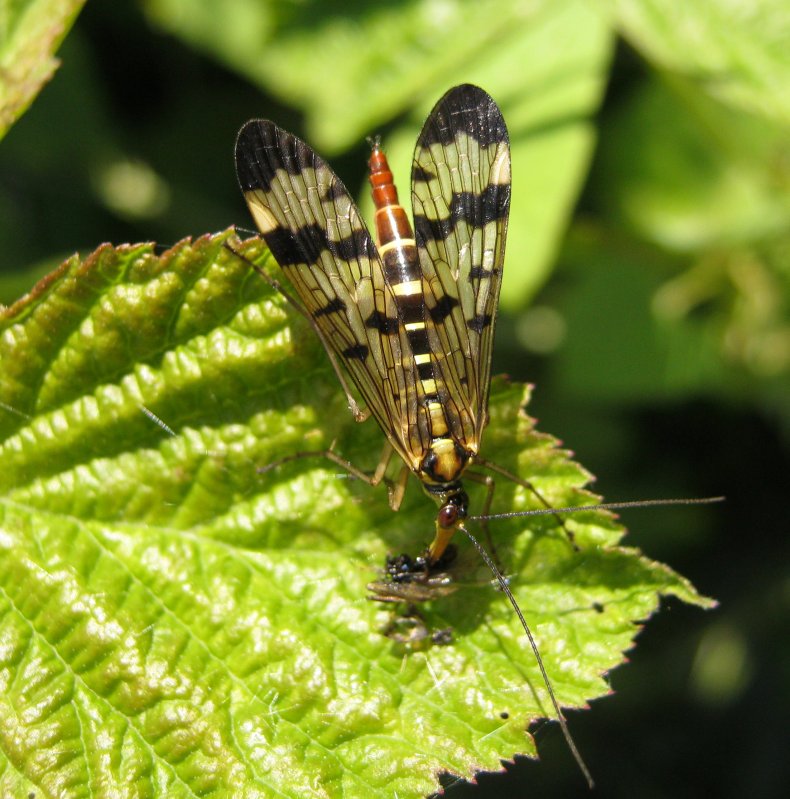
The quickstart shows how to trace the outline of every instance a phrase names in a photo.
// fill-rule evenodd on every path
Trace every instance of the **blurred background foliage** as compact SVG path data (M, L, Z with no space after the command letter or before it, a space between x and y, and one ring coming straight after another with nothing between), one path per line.
M790 480L790 17L785 1L692 0L680 4L651 0L415 0L396 2L193 0L87 3L57 52L62 65L22 117L54 65L24 38L52 49L62 39L81 3L38 0L4 12L2 124L8 131L0 146L0 301L11 302L74 250L86 253L102 242L172 241L249 222L234 176L232 149L237 128L249 117L269 117L313 143L362 200L367 135L380 132L405 190L411 149L423 118L447 87L466 81L482 84L502 106L513 143L514 194L495 368L537 385L531 410L546 431L561 437L598 479L597 488L611 499L727 494L722 507L647 512L629 517L630 543L674 567L722 605L710 614L672 604L644 632L628 666L611 675L616 696L571 719L571 726L605 796L782 796L790 787L787 747L790 593L787 497ZM587 795L554 724L537 730L544 762L510 765L507 775L483 776L477 786L448 783L449 796ZM26 60L40 65L25 81ZM11 77L25 90L11 96Z

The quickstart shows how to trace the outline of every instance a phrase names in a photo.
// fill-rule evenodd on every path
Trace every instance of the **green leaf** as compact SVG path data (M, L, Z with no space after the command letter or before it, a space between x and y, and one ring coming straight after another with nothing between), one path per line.
M251 4L241 0L148 0L146 6L152 22L212 53L287 104L303 110L307 118L306 128L311 141L329 155L353 144L398 115L415 107L415 97L432 104L450 85L475 80L523 90L525 73L543 101L552 89L563 95L576 77L574 73L591 69L586 43L580 51L565 46L585 39L600 44L606 22L578 0L544 0L529 4L515 4L500 0L465 0L444 8L428 0L391 4L361 1L352 12L346 4L320 2ZM545 69L560 62L568 69L556 72L548 86L542 85ZM507 72L500 68L509 61Z
M84 0L28 0L4 5L0 13L0 140L13 123L27 108L45 84L50 80L58 65L58 61L53 55L82 7Z
M739 0L690 0L680 3L668 3L661 0L608 0L614 22L625 38L651 62L665 70L670 70L693 79L723 103L787 126L790 120L790 23L785 0L762 0L756 3L744 3Z
M706 247L724 248L784 233L790 206L790 181L781 165L790 155L787 129L711 100L697 86L677 79L668 83L650 79L621 104L607 125L593 179L608 190L601 194L601 202L613 217L646 238L670 249L687 252Z
M374 423L354 424L320 347L306 324L225 244L225 234L182 243L158 257L150 246L102 247L85 259L71 259L4 314L0 339L0 460L0 795L132 792L160 796L418 796L436 789L441 771L468 777L535 748L525 730L531 720L552 714L540 675L509 606L463 540L454 573L458 590L422 609L427 629L452 628L449 646L407 646L383 635L393 610L366 600L366 584L377 578L387 552L418 551L430 540L436 508L412 483L400 513L389 511L384 490L360 483L323 458L299 458L264 472L261 468L298 451L334 450L369 470L384 439ZM491 523L500 558L538 642L558 700L568 708L609 693L606 679L663 593L709 606L682 577L620 544L623 531L608 514L586 512L567 519L579 547L575 551L552 517ZM493 387L484 455L531 480L554 506L588 502L587 474L519 409L529 392L499 379ZM517 486L498 479L495 509L534 506L534 498ZM261 242L238 245L247 258L271 268ZM472 501L479 509L483 495L472 485Z

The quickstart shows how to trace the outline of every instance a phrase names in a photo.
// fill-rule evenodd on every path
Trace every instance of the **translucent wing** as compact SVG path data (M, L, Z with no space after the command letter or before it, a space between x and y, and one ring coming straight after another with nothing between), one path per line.
M374 416L400 455L414 468L414 457L404 444L408 429L401 421L409 418L408 404L414 405L415 369L408 342L400 330L382 330L382 321L398 318L393 292L385 282L378 251L345 186L327 164L306 143L267 120L253 120L243 125L236 143L236 165L238 178L250 211L271 252L294 287L304 307L318 325L327 344L338 354Z
M412 200L416 241L425 285L426 319L444 357L437 361L450 396L461 397L472 417L471 430L458 431L467 441L477 442L486 423L492 341L501 282L510 199L510 151L506 126L498 106L486 92L472 85L460 85L448 91L432 110L417 141L412 170ZM459 419L469 418L462 412Z

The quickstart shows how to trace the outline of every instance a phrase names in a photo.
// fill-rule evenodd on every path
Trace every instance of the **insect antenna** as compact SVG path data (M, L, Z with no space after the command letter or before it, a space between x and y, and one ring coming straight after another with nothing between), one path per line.
M616 510L631 508L641 508L662 506L699 505L713 504L724 501L727 497L721 496L701 498L680 498L641 500L574 506L560 508L538 509L472 516L466 517L471 521L486 522L491 520L546 515L570 513L585 511Z
M536 642L523 614L505 578L483 546L465 526L461 525L457 528L466 535L482 558L494 576L501 590L505 594L512 606L528 639L531 649L539 667L542 679L546 688L557 719L569 750L586 780L590 789L594 788L594 780L575 743L568 728L566 721L555 695ZM550 510L541 510L536 513L550 513ZM481 517L468 517L478 519Z
M505 577L485 548L463 524L456 528L465 534L473 545L493 575L500 589L504 593L514 610L528 640L566 743L573 757L591 789L595 786L592 776L577 747L568 728L567 723L557 700L534 637ZM582 511L615 510L663 506L692 505L705 505L724 501L724 496L700 498L658 499L606 503L558 508L549 508L472 516L467 517L467 521L476 521L484 523L490 520L532 516L565 514Z

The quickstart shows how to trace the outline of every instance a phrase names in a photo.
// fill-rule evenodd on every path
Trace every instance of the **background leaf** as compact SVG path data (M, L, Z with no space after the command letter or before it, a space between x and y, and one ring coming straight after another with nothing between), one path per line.
M53 55L82 7L84 0L35 0L5 5L0 14L0 140L17 118L24 112L44 85L49 81L57 68L58 62Z
M399 185L407 187L413 147L422 124L446 86L467 82L497 89L495 93L509 127L516 179L528 179L532 191L514 194L511 213L518 224L511 225L502 300L504 307L519 307L543 284L556 252L556 245L588 164L594 140L590 120L600 103L606 67L611 53L612 35L601 16L586 4L575 0L532 4L491 0L459 3L454 7L428 2L367 5L359 17L348 16L346 6L320 2L304 4L297 13L303 25L285 5L219 1L223 18L238 21L226 31L246 30L245 37L217 36L215 15L194 0L152 0L146 5L153 19L171 31L177 30L282 100L304 107L307 139L322 152L331 154L358 142L391 119L402 119L385 142ZM387 45L395 37L401 42L402 54L396 58Z
M652 0L608 0L615 22L624 36L653 63L670 72L686 75L707 93L728 105L787 126L790 122L790 93L788 81L790 77L790 41L785 4L780 0L765 0L752 4L743 4L733 0L700 0L679 4L668 4Z

